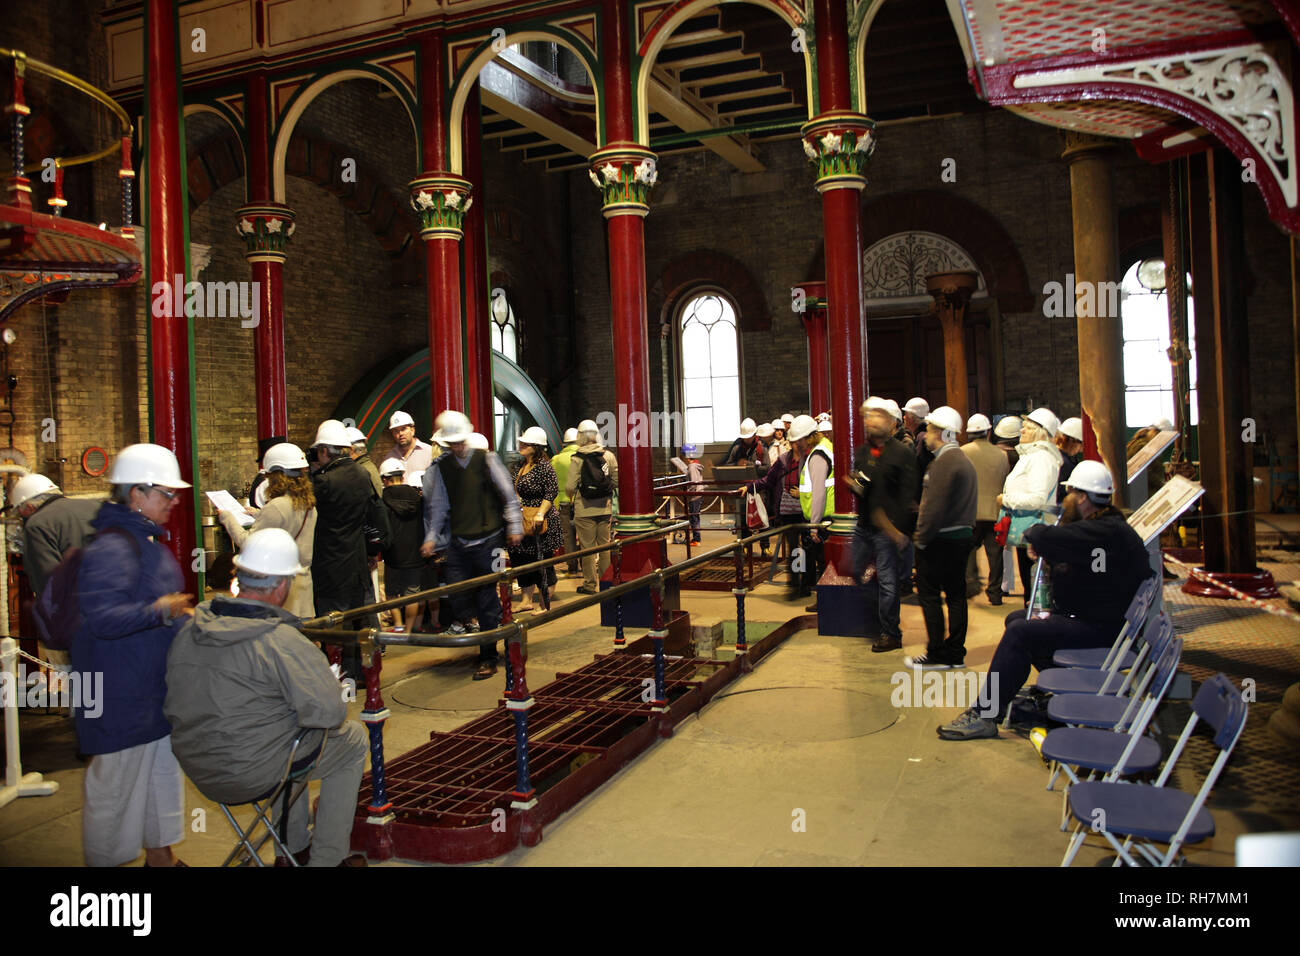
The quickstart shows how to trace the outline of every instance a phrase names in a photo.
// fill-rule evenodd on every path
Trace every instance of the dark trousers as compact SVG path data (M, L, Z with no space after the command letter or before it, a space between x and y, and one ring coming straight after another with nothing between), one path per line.
M1024 605L1028 606L1033 587L1034 572L1037 562L1028 558L1027 547L1019 545L1016 549L1017 562L1024 598Z
M371 579L368 572L362 577L355 578L351 586L338 587L331 582L322 586L313 582L315 613L320 616L336 611L343 611L376 602ZM341 647L340 663L345 675L355 680L358 687L365 686L359 647L355 645ZM345 629L360 630L379 626L378 614L371 614L345 621L341 626Z
M695 542L700 541L701 516L703 501L698 499L688 499L687 506L692 537Z
M880 623L880 631L882 640L901 640L900 611L900 597L898 583L900 560L898 549L888 536L876 529L859 526L855 530L852 541L853 573L855 580L860 580L868 564L874 563L877 595L876 606L866 608L867 615L876 614Z
M799 577L799 589L801 593L807 594L815 587L824 569L824 542L814 542L808 533L801 534L800 546L803 550L803 562L804 568Z
M1002 596L1001 585L1003 573L1003 548L997 544L994 528L995 520L976 521L971 549L967 562L967 592L972 594L980 591L977 552L983 547L989 566L988 584L984 589L987 596L991 599Z
M953 539L937 538L926 547L916 549L917 592L927 631L927 655L956 664L964 660L968 616L965 592L965 566L970 546L969 538ZM944 601L948 612L948 635L945 641Z
M1045 618L1026 619L1025 611L1018 610L1007 615L1004 632L990 664L987 682L996 679L996 684L983 700L997 699L999 719L1005 715L1007 708L1029 676L1031 665L1040 671L1051 666L1052 657L1056 650L1067 649L1109 647L1113 642L1120 625L1101 625L1059 614L1052 614Z
M573 515L574 507L572 501L562 503L556 502L556 509L560 515L564 553L571 556L578 550ZM566 563L567 572L574 575L581 570L577 558L571 558Z
M456 583L504 569L504 565L493 567L496 557L505 554L505 536L503 531L476 545L466 547L453 537L447 550L446 561L446 577L448 583ZM488 585L471 591L458 593L451 598L454 613L458 621L465 622L477 615L479 629L483 631L492 630L500 625L501 607L496 585ZM498 657L496 642L479 646L480 660L497 661Z

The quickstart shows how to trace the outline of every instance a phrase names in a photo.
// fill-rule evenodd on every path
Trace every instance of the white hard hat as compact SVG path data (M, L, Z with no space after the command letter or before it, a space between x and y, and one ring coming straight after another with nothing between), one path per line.
M252 533L247 537L239 554L232 560L236 568L259 575L285 577L297 574L306 570L299 562L298 545L286 530L279 528L266 528Z
M598 434L599 430L596 422L590 419L585 419L580 422L577 428L578 435L590 433L593 434Z
M578 432L576 428L569 427L564 433L563 440L566 445L576 441L578 436Z
M307 469L309 465L305 456L300 448L294 444L285 442L276 444L268 448L263 458L262 465L263 470L267 472L277 469L284 471Z
M930 413L930 407L927 401L920 397L913 397L903 406L903 410L910 413L919 419L925 419Z
M927 425L934 425L942 430L946 439L955 440L962 429L962 418L959 412L948 406L940 406L927 414L924 420Z
M829 412L823 411L816 416L816 419L819 423L827 421L831 419L831 416Z
M345 430L351 444L355 444L359 443L366 444L368 440L364 432L357 428L349 425Z
M1017 437L1021 429L1021 421L1018 416L1008 415L999 420L993 431L997 437L1010 439Z
M1071 417L1061 422L1058 429L1058 432L1076 441L1083 441L1083 426L1081 418L1077 417Z
M20 507L33 497L52 491L59 491L58 486L50 479L40 473L33 473L24 476L15 483L10 492L9 499L10 506L14 508Z
M1173 423L1169 420L1163 418L1152 424L1159 431L1170 431L1174 428Z
M1029 413L1026 417L1028 420L1037 424L1047 431L1050 437L1054 438L1060 426L1060 422L1056 415L1049 409L1045 407L1040 407Z
M129 446L120 451L107 478L110 483L116 485L150 484L173 489L190 488L190 484L182 480L177 459L171 450L156 444L143 443Z
M518 444L527 444L542 448L546 448L548 444L548 439L546 433L541 427L535 425L529 427L518 437Z
M833 426L830 418L817 422L817 430L820 432L833 432Z
M754 436L756 431L756 424L752 418L746 418L740 423L739 434L740 439L746 439Z
M991 424L988 418L984 414L977 413L971 416L967 423L966 430L968 434L987 432L991 428Z
M395 475L404 474L406 470L404 462L397 458L390 457L384 460L379 467L379 474L383 477L387 477Z
M350 448L351 440L347 433L347 429L341 421L331 419L321 422L311 447L325 445L342 448Z
M418 488L422 488L423 476L426 469L420 469L420 470L407 473L404 478L404 484L410 486Z
M471 449L485 451L489 450L489 442L485 435L477 432L472 432L466 440L468 445Z
M388 426L389 430L404 426L414 426L415 422L411 415L404 411L396 411L390 418Z
M780 417L787 427L794 422L794 416L789 413L785 413Z
M888 409L893 417L898 422L902 422L903 418L902 410L901 409L896 401L892 399L886 399Z
M441 441L448 444L463 442L467 440L473 431L473 425L463 413L452 410L446 410L439 416Z
M817 423L815 419L808 415L800 415L795 417L788 432L788 437L792 440L798 440L806 438L817 432Z
M772 424L765 422L757 426L755 433L759 438L771 438L774 434L775 430Z
M1114 488L1112 477L1108 469L1100 462L1085 459L1075 466L1067 480L1061 483L1068 488L1100 496L1113 496Z
M870 396L863 402L860 410L864 412L874 410L881 411L888 415L893 416L889 401L877 396Z
M776 418L770 424L770 426L774 432L778 430L784 431L788 428L786 422L780 418Z

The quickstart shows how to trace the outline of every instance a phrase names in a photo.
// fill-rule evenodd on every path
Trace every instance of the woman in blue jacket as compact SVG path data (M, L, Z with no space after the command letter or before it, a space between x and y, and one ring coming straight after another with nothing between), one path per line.
M113 492L92 523L98 533L85 548L77 582L81 623L70 647L74 671L102 676L101 705L91 712L73 709L81 752L93 756L86 773L83 812L83 853L88 866L114 866L133 861L144 847L147 866L183 866L170 849L183 838L183 776L170 748L170 727L163 713L167 653L175 633L192 612L193 595L180 593L184 581L178 561L155 538L166 536L165 526L177 502L178 491L191 486L182 480L174 453L161 446L137 443L120 451L109 477Z

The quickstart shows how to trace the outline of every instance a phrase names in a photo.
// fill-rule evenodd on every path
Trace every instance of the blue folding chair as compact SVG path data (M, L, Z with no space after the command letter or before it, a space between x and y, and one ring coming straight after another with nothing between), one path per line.
M1131 668L1137 655L1129 649L1142 632L1148 613L1161 584L1154 575L1145 579L1136 591L1124 616L1124 622L1111 648L1078 648L1057 650L1053 656L1053 664L1057 667L1081 668L1099 670L1110 669L1113 661L1118 657L1120 670Z
M1118 854L1115 864L1171 866L1185 844L1198 843L1216 832L1212 816L1203 806L1246 725L1247 707L1240 690L1221 672L1205 683L1193 700L1192 712L1155 785L1104 780L1079 782L1069 791L1068 802L1071 815L1080 825L1069 841L1061 866L1070 866L1090 828L1101 833ZM1165 786L1198 721L1205 720L1215 731L1214 742L1220 752L1195 796ZM1162 852L1156 844L1165 844L1168 848ZM1129 850L1136 850L1140 863Z
M1155 645L1153 652L1157 660L1149 660L1129 695L1074 693L1055 694L1047 702L1047 713L1052 720L1072 726L1090 727L1120 731L1126 730L1135 717L1155 674L1161 651L1173 638L1173 622L1168 616L1162 613L1156 625L1157 635L1151 642Z

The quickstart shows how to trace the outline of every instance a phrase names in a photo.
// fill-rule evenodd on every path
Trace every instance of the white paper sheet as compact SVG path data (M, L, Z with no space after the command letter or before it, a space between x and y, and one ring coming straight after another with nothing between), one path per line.
M241 526L248 527L254 523L255 517L247 513L243 507L227 490L206 491L205 493L216 509L220 511L230 511L234 513Z

